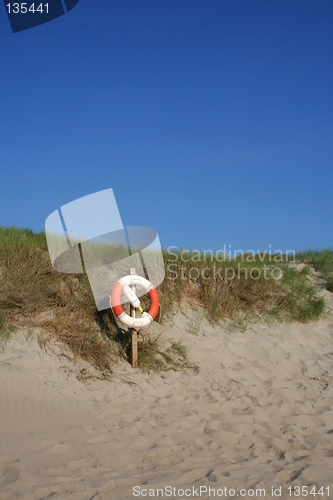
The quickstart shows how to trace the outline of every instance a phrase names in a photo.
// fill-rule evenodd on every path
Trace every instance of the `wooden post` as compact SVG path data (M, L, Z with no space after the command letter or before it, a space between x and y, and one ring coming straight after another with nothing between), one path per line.
M131 364L133 368L138 368L138 355L137 334L137 330L133 328L130 328L131 338ZM130 305L130 316L134 318L135 318L135 308L131 303ZM134 267L130 269L130 275L135 275L136 271ZM136 293L136 289L135 285L130 286L135 294Z

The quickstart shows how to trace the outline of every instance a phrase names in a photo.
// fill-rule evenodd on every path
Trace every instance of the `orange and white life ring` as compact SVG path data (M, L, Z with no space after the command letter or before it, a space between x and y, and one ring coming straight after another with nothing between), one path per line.
M127 275L119 280L114 286L110 298L110 304L114 314L121 322L130 327L138 329L149 325L155 318L159 309L159 298L156 290L148 280L138 275ZM138 285L144 288L150 299L150 307L148 312L143 312L140 306L140 300L129 287L131 285ZM139 318L134 318L126 314L121 304L120 297L123 292L133 306L137 308L141 312L142 316Z

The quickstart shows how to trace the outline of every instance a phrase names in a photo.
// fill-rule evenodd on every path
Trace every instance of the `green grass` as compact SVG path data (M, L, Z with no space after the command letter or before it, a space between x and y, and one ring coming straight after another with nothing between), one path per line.
M81 357L87 360L100 370L104 371L110 369L110 360L113 355L119 355L119 345L102 334L96 323L97 316L95 304L87 277L82 274L72 275L59 273L53 270L48 254L45 233L34 234L30 230L13 228L0 228L0 322L17 326L31 327L40 326L45 332L54 336L68 345L72 351L74 357ZM38 315L45 312L53 311L52 316L42 320Z
M138 344L138 360L140 368L144 371L151 372L157 372L175 370L185 370L187 369L192 370L198 373L199 367L189 362L188 357L187 349L181 341L175 342L169 339L169 346L164 348L162 347L162 343L159 338L151 338L146 341Z
M0 314L0 351L4 351L7 344L10 338L11 334L14 330L14 326L7 322L6 318L5 320Z
M322 250L308 250L304 252L300 252L296 254L297 261L298 260L314 267L316 271L320 272L323 279L325 280L327 289L331 292L333 292L333 250L329 249L324 249Z
M300 272L291 268L286 268L283 272L283 278L280 285L281 289L279 296L268 313L277 320L285 318L290 321L306 323L320 317L324 311L325 307L323 299L317 296L313 286L305 279L308 274L308 268Z
M54 337L63 342L69 347L74 359L80 357L87 360L102 373L111 373L117 358L128 359L129 340L127 329L118 324L110 310L97 311L86 274L65 274L57 272L51 266L47 248L45 233L35 234L28 229L0 228L0 343L4 346L14 328L21 326L42 329L44 337L39 341ZM157 321L164 323L183 302L197 309L214 325L227 319L236 325L243 325L259 316L264 321L269 320L304 322L313 321L320 317L324 309L324 303L307 279L308 268L299 272L289 266L291 256L273 256L266 254L246 255L224 260L219 256L194 252L185 255L187 262L181 259L181 253L164 251L164 258L166 278L158 289L161 306ZM157 340L149 339L147 343L139 343L139 362L142 369L153 370L180 369L189 364L182 345L174 344L163 350ZM327 284L329 291L333 289L333 250L309 251L297 254L296 259L302 261L320 271ZM188 327L194 334L198 334L200 326L194 323ZM104 260L106 250L101 244L99 259ZM143 297L143 307L148 308L148 299Z
M198 317L194 318L191 318L188 323L188 326L187 331L192 334L196 336L198 336L200 332L200 330L202 318Z
M216 324L227 318L236 322L252 321L257 317L268 320L308 322L319 318L324 310L324 302L322 298L318 298L316 291L307 279L307 271L299 272L290 267L291 256L262 254L243 256L233 259L222 261L213 256L195 253L186 255L187 262L181 261L181 254L174 252L170 254L164 252L166 278L159 288L162 304L165 300L164 308L170 311L180 302L186 298L194 304L203 306L211 323Z

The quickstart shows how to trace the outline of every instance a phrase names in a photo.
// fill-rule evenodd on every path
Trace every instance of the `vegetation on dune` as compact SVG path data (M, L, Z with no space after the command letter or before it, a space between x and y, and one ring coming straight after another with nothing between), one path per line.
M214 324L226 318L233 320L243 319L250 321L258 317L268 321L272 319L283 321L307 322L318 318L324 310L324 301L316 295L316 291L307 278L310 270L307 266L300 272L290 264L294 262L294 256L262 254L241 255L236 258L222 260L212 256L206 257L202 254L195 253L186 255L186 261L182 260L180 253L175 258L175 253L169 254L165 251L164 258L166 265L166 279L161 286L162 303L166 300L165 309L170 310L176 304L186 297L191 297L204 306L209 320ZM333 264L331 260L331 270L333 270Z
M325 249L323 250L308 250L304 252L300 252L296 254L297 261L298 260L314 267L316 271L320 272L321 276L325 280L327 289L331 292L333 292L333 250L329 249Z
M51 265L44 233L34 234L30 229L0 228L0 330L3 343L8 339L11 329L21 326L39 327L48 334L67 344L73 357L80 357L88 361L103 373L108 374L119 357L127 358L129 341L127 332L116 321L110 310L97 312L87 276L83 274L65 274L54 271ZM218 256L195 253L185 255L180 252L164 252L164 257L166 278L158 289L161 303L161 312L157 320L164 323L183 301L187 301L204 309L208 318L213 324L225 319L250 321L259 316L263 321L272 319L305 322L317 319L324 311L324 303L308 280L309 266L300 272L289 264L291 260L288 255L275 258L268 254L246 255L239 256L235 259L222 259ZM189 367L184 347L180 344L172 344L163 351L157 339L149 339L139 345L139 361L142 368L148 370L162 370ZM295 257L320 271L327 284L328 289L333 291L333 250L307 251Z

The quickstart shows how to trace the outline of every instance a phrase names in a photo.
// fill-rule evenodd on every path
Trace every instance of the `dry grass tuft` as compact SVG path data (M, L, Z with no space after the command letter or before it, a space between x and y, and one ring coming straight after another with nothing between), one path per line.
M322 313L324 309L324 301L318 297L314 288L307 280L308 269L300 272L290 267L288 260L282 256L277 263L268 255L258 255L247 261L246 257L228 260L222 262L213 257L207 261L204 255L193 254L193 259L191 254L186 255L187 262L182 261L180 252L175 259L175 251L171 254L165 252L164 257L165 261L166 277L159 289L162 304L169 313L181 302L190 298L203 306L210 321L215 324L226 318L236 321L245 319L250 321L259 316L267 320L274 319L280 321L294 321L305 322L317 319ZM333 266L331 262L331 271Z

